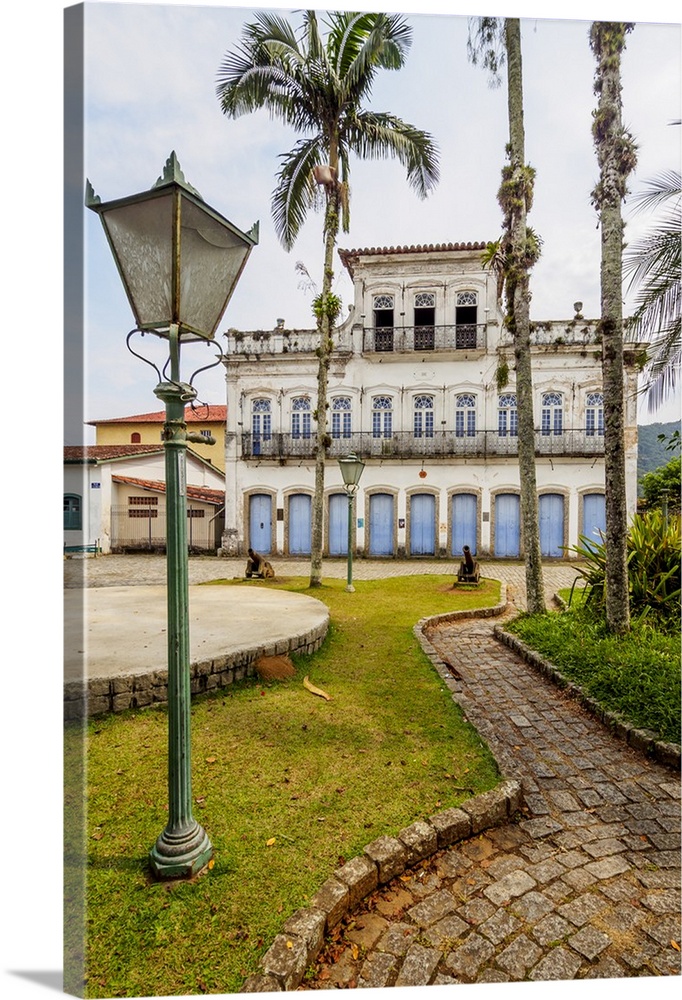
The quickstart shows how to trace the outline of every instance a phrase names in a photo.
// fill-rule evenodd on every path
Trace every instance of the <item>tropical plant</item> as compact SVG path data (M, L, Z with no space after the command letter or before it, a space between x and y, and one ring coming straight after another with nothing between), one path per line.
M397 70L402 66L411 44L412 30L402 16L383 13L336 12L326 15L327 36L322 37L315 11L303 12L300 32L279 14L262 11L244 29L240 46L225 58L219 70L217 91L223 112L232 119L262 108L303 136L289 153L283 154L271 205L277 235L287 251L291 249L311 208L324 205L324 258L321 288L313 306L320 338L318 357L315 489L312 514L311 587L321 586L325 458L329 441L327 433L327 382L339 302L333 291L333 256L339 230L348 231L350 160L352 154L364 159L396 157L406 169L408 182L420 197L425 197L438 181L438 153L431 136L390 113L367 110L361 105L369 97L378 68Z
M507 148L510 163L504 166L498 200L503 212L503 234L498 242L488 247L483 262L496 268L498 275L498 293L504 290L506 305L506 325L514 337L514 345L518 422L518 446L521 516L523 532L527 606L530 613L539 614L546 610L541 557L535 459L535 431L530 334L530 271L540 255L541 240L527 224L527 214L532 205L535 170L525 163L525 143L520 22L518 18L500 18L482 17L469 20L468 54L474 64L480 60L489 71L492 85L500 83L499 69L507 62L509 141Z
M647 398L649 409L653 411L672 395L679 381L682 358L682 241L680 236L682 220L682 191L679 171L669 170L648 181L647 187L633 199L638 210L662 209L653 228L626 249L624 257L624 273L630 275L629 290L636 289L635 312L630 322L629 333L633 339L647 339L650 345L642 389Z
M670 512L680 511L681 484L681 472L682 460L678 455L660 468L644 474L640 480L642 498L648 510L658 509L662 510L666 509Z
M630 628L629 614L627 552L627 512L624 433L624 372L622 282L623 224L622 203L627 191L627 180L636 163L636 149L633 139L622 123L621 54L633 25L625 22L593 22L590 32L590 44L596 59L594 90L598 97L598 106L593 115L593 136L600 172L599 179L592 193L592 200L599 216L601 232L601 314L599 326L601 337L605 427L604 432L606 531L606 616L610 630L619 635Z
M679 515L667 516L660 510L653 510L635 516L626 539L628 576L629 604L632 615L638 617L649 614L678 626L680 613L680 554L682 534ZM587 590L584 601L601 612L607 607L608 587L608 546L603 539L599 542L581 536L579 544L570 550L581 560L582 565L578 567L579 579L583 579Z

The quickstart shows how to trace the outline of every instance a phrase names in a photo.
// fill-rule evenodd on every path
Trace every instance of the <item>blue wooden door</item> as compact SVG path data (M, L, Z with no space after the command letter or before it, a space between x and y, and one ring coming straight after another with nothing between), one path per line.
M379 556L393 555L394 517L393 496L386 494L373 494L370 498L370 538L369 551L370 555Z
M249 506L249 546L260 554L267 554L271 552L272 532L272 498L265 494L255 494L250 497Z
M606 526L605 515L605 498L603 494L585 494L583 498L583 525L582 534L591 540L598 542L602 542L602 533L605 533Z
M348 499L346 494L332 494L329 498L329 553L334 556L347 555L348 547Z
M539 519L541 555L545 557L561 557L563 553L562 547L564 543L564 497L557 494L542 494L539 499Z
M477 525L477 497L472 494L455 494L452 498L452 528L451 553L454 558L462 558L464 545L468 545L472 555L476 555Z
M416 494L411 497L410 504L410 555L435 555L435 498L429 494Z
M518 494L498 494L495 499L495 557L518 557L520 553L520 504Z
M293 494L289 500L289 553L293 555L308 555L311 551L311 497L306 494Z

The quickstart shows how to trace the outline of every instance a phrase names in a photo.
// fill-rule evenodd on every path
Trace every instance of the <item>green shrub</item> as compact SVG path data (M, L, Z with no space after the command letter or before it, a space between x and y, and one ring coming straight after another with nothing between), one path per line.
M630 528L627 541L630 605L631 612L634 617L653 614L658 620L675 625L679 624L681 576L680 570L681 524L679 515L666 517L661 510L654 510L636 515ZM587 590L584 601L601 611L604 606L607 556L605 541L597 542L581 536L580 543L572 549L585 564L578 569L579 579L584 579Z

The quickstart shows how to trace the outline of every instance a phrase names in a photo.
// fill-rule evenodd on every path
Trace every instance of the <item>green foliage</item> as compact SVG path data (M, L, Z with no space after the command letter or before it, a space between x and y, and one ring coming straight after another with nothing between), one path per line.
M637 474L639 480L645 473L657 470L669 460L669 451L674 450L669 446L679 439L680 422L673 422L665 423L660 422L656 423L638 426Z
M644 475L640 480L641 494L648 510L662 510L664 505L667 505L668 512L680 512L681 480L681 457L677 456L660 468Z
M674 628L679 625L681 576L680 571L681 528L679 515L666 518L660 510L653 510L635 517L628 533L627 546L630 609L633 616L653 615L663 625ZM600 613L605 605L605 596L607 553L605 541L597 542L581 536L581 542L571 550L585 563L578 572L588 588L584 603L594 606Z
M635 621L631 632L624 636L616 636L609 631L602 616L595 615L592 606L573 603L568 612L519 617L507 627L525 643L553 663L564 676L578 684L606 709L619 715L636 727L650 729L666 740L680 743L680 649L678 636L659 630L653 620L641 619Z
M336 321L341 311L342 305L342 301L340 297L331 292L326 295L319 294L313 301L313 311L315 316L319 323L325 315L328 319L330 328Z

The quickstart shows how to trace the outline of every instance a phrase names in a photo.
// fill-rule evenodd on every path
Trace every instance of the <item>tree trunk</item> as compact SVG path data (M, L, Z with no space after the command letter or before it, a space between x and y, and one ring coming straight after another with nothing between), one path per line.
M505 38L507 62L512 203L510 207L510 232L513 293L512 316L515 350L518 427L518 448L521 520L525 565L527 610L535 615L546 611L539 536L539 526L535 460L535 430L530 339L530 314L529 265L527 261L527 179L526 175L520 20L507 18L505 22Z
M334 186L329 192L325 215L325 249L322 291L319 299L318 328L320 334L318 352L316 452L315 461L315 486L312 509L311 565L309 586L313 588L321 586L324 518L324 490L326 454L329 442L327 430L327 398L328 374L333 344L332 337L336 313L330 300L333 278L333 257L339 226L339 198L338 187Z
M625 191L625 181L631 167L623 153L628 152L634 167L634 145L629 143L622 124L620 57L625 44L626 24L594 22L590 39L598 62L595 86L599 99L594 126L595 143L600 167L600 182L594 197L600 214L601 230L601 320L603 385L605 422L604 437L605 450L606 564L606 617L609 630L622 635L630 629L627 553L627 518L624 429L624 373L623 350L622 277L623 224L621 206Z

